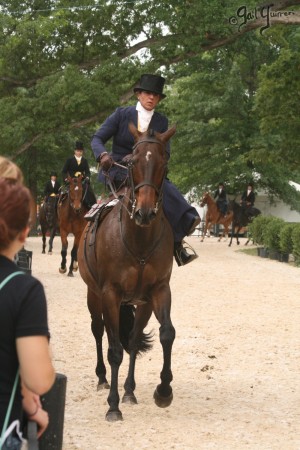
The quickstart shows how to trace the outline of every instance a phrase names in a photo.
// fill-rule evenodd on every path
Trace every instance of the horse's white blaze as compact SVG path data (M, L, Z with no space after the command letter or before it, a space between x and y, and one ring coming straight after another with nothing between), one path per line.
M148 151L146 154L146 161L148 162L150 159L152 155L151 151Z
M74 190L75 190L75 191L79 189L79 187L77 185Z

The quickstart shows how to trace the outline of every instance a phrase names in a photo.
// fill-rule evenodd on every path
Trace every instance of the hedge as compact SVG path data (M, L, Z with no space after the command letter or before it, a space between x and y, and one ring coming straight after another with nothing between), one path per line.
M249 232L253 240L253 242L270 250L281 252L287 254L292 254L296 264L300 266L300 223L288 223L279 218L271 216L257 216L249 226Z

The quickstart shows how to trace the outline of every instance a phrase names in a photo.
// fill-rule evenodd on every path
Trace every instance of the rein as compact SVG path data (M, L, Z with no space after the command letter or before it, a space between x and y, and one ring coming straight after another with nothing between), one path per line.
M131 195L132 209L130 217L133 218L135 210L136 203L136 199L135 194L141 187L145 186L149 186L154 189L158 197L158 200L155 207L154 211L156 214L162 203L163 189L164 182L167 170L167 165L165 168L161 185L159 188L151 182L146 180L142 182L135 186L133 179L133 170L134 164L131 160L128 165L129 179L131 190ZM137 142L133 147L133 152L141 143L157 144L164 147L164 144L155 138L150 136L146 139L143 139Z
M152 246L147 255L141 258L135 255L130 246L127 242L125 238L124 231L122 225L122 215L123 207L122 209L123 204L122 204L119 212L119 216L120 232L124 246L134 259L136 259L140 265L140 266L144 267L156 248L160 242L162 237L165 226L165 224L163 220L162 219L162 224L159 237L157 239Z
M81 213L82 211L83 202L85 197L87 193L87 186L85 190L85 191L81 199L80 203L80 207L79 209L75 209L73 202L70 195L70 189L69 187L68 196L69 204L72 209L76 215ZM76 189L76 188L77 187L73 188ZM78 190L78 187L77 188Z
M142 182L137 185L134 185L133 174L134 162L130 160L127 166L122 165L118 163L114 162L114 166L115 165L124 169L128 170L128 176L130 188L130 198L128 198L132 205L131 212L129 211L127 207L123 204L124 207L127 211L131 219L133 219L136 205L136 199L135 194L141 187L145 186L149 186L154 189L158 197L158 200L155 207L154 211L156 214L162 204L163 190L164 182L166 175L167 169L166 165L165 169L161 185L162 186L158 187L151 182L146 180ZM150 136L135 143L133 147L133 152L141 143L158 144L163 147L165 145L154 137ZM107 174L107 182L115 198L119 199L119 197L113 186L112 181Z

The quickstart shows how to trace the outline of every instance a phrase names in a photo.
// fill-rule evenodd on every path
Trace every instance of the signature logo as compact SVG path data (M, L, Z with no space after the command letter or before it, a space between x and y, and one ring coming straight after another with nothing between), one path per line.
M255 9L250 10L245 6L241 6L237 9L235 14L229 18L229 23L234 26L238 26L238 32L240 32L242 27L247 26L248 22L261 19L265 20L265 25L260 28L260 34L264 34L262 33L271 26L271 18L276 17L285 17L296 14L292 11L272 11L271 9L275 4L269 4L258 7L253 8Z

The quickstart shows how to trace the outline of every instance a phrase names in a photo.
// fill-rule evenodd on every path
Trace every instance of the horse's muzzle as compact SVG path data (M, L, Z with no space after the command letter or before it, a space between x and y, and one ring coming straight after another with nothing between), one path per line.
M138 226L146 227L151 225L151 223L156 217L156 212L152 209L146 211L142 209L140 209L135 212L134 217L135 221Z

